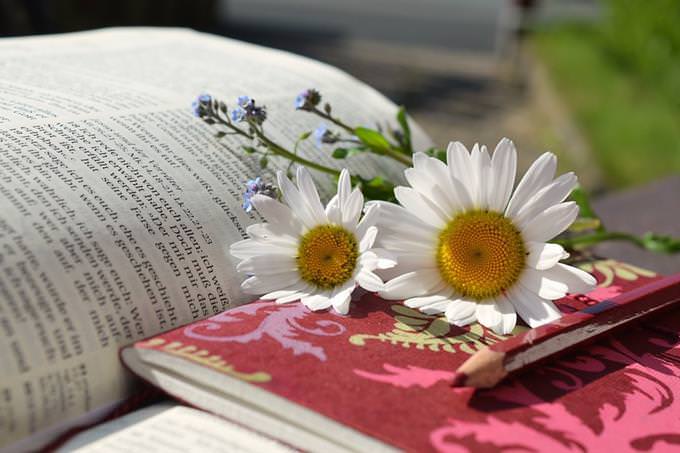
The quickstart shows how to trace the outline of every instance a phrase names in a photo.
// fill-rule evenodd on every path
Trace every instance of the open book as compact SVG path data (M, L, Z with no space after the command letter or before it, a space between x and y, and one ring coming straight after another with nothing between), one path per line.
M256 213L246 214L241 208L245 181L259 174L268 179L288 162L273 162L268 171L261 171L257 161L243 153L237 140L213 138L214 131L190 114L190 104L197 95L207 91L233 104L239 95L249 95L269 108L268 133L284 144L318 125L312 115L294 112L294 97L305 88L318 88L350 124L369 124L395 115L397 107L371 88L332 67L290 54L186 30L113 29L65 35L0 40L0 423L0 446L15 451L36 449L70 427L97 419L134 391L134 382L119 362L118 351L121 346L214 315L250 300L239 292L239 280L226 253L229 244L244 237L247 225L261 220ZM401 167L363 154L346 162L353 170L367 177L381 174L400 179ZM305 143L299 151L307 157L337 167L337 160ZM334 182L321 174L315 175L322 195L334 189ZM414 142L421 150L430 143L417 125L413 125Z

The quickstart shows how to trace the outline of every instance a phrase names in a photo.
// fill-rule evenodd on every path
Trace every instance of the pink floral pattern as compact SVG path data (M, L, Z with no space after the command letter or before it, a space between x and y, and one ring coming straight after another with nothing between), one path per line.
M374 373L358 369L353 369L354 373L364 378L372 380L377 382L388 383L398 387L406 388L416 386L427 388L431 387L441 380L449 381L453 378L455 373L450 371L444 370L429 369L410 365L405 368L392 365L385 363L382 367L390 374Z
M545 369L549 391L530 387L536 380L514 380L487 393L477 401L471 399L471 406L485 407L509 405L510 409L500 414L489 415L478 421L450 418L447 423L431 432L430 441L435 449L442 452L513 451L579 452L592 451L680 451L680 434L677 429L680 412L680 401L674 393L680 389L680 343L653 335L648 341L661 350L656 353L645 352L637 353L620 340L613 340L606 346L596 346L591 349L591 354L560 361L557 365ZM624 379L617 379L618 388L606 389L592 389L598 393L589 395L589 389L596 377L612 371L621 366ZM515 411L531 411L529 419L512 418ZM595 404L577 404L580 398L590 398Z
M285 349L291 349L296 356L306 354L312 355L321 361L326 361L327 357L323 348L308 341L300 339L298 334L303 333L315 336L335 336L343 334L346 329L340 322L324 319L316 319L311 315L312 325L305 325L304 321L312 312L300 303L278 305L271 302L256 302L224 312L205 321L187 326L184 330L184 335L190 338L215 342L235 342L243 344L261 340L265 336L275 340ZM225 335L224 332L234 332L229 324L243 322L244 317L255 316L261 310L267 312L256 329L237 335Z

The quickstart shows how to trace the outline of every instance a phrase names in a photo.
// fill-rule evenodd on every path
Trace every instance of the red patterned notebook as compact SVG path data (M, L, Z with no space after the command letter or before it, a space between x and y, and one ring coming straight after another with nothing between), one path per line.
M643 324L485 391L451 388L449 384L455 369L480 347L503 338L475 324L465 329L448 325L444 320L368 294L352 305L349 317L328 312L314 313L297 303L281 305L260 301L228 311L212 318L151 338L121 352L124 360L135 373L181 399L302 449L316 451L370 450L395 448L413 451L479 452L500 450L565 452L582 451L663 451L680 448L680 312L675 311ZM567 313L657 279L654 273L607 259L582 266L597 277L600 285L593 293L565 298L558 305Z

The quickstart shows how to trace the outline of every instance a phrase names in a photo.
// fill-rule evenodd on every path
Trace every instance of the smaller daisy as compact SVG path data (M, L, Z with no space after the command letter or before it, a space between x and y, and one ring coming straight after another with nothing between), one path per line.
M360 221L364 201L363 195L358 188L352 189L348 170L342 170L339 180L337 193L324 208L309 172L300 166L297 171L297 187L281 172L277 173L279 187L285 204L261 194L253 195L250 201L267 222L248 227L249 238L233 244L229 252L240 261L236 270L247 275L240 288L247 294L262 295L262 299L285 303L299 300L311 310L320 310L332 307L340 314L348 314L352 293L357 285L373 292L383 290L383 281L372 271L391 267L397 264L386 250L373 247L378 231L376 226L377 210L369 209Z

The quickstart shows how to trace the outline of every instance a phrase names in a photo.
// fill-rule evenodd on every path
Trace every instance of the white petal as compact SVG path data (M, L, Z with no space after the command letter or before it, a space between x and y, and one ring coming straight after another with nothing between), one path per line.
M362 238L366 232L369 227L374 226L378 222L379 218L380 209L379 205L373 205L366 208L364 216L358 224L356 228L356 237Z
M372 247L375 241L378 231L378 227L373 226L368 228L365 234L361 239L359 245L359 252L362 253Z
M461 327L467 325L476 320L476 310L477 302L463 299L456 299L446 309L445 315L449 323Z
M288 178L282 171L277 172L278 183L284 200L293 211L298 219L299 218L303 225L310 229L321 223L326 223L325 221L319 222L316 215L311 210L307 203L306 199L301 195L298 189Z
M493 330L497 333L504 335L510 334L516 325L517 315L513 306L507 298L501 294L496 297L495 300L496 307L501 316L501 323Z
M293 294L286 296L281 296L276 299L276 303L280 304L292 302L300 300L305 297L306 297L315 292L315 288L310 285L308 285L300 290Z
M297 234L295 234L287 228L283 227L279 224L265 223L258 223L247 227L246 231L250 237L261 242L265 242L269 244L285 246L296 248L298 240Z
M331 305L331 301L329 292L325 292L316 294L305 297L301 299L301 302L308 308L313 311L323 310L329 308Z
M422 221L438 228L442 227L447 223L448 216L444 213L434 203L423 197L415 190L411 188L402 186L398 186L394 190L395 197L404 208Z
M456 211L462 209L462 206L459 204L458 199L453 192L455 192L452 182L450 170L446 164L437 158L429 157L426 163L426 167L427 171L431 176L433 180L436 184L434 190L443 196L447 205L445 211Z
M506 211L506 216L513 217L526 203L536 192L551 182L554 176L557 164L557 160L554 154L546 152L537 159L530 167L518 185L511 198Z
M429 234L438 234L439 230L435 227L424 222L403 207L389 202L380 201L376 202L368 202L367 207L372 208L374 205L380 209L378 223L380 228L395 228L404 231L412 230L412 229L425 231Z
M301 281L288 287L283 289L274 291L261 296L261 299L266 300L272 300L284 298L288 298L294 295L298 295L297 299L308 294L304 293L310 288L310 285Z
M339 200L340 206L344 206L349 195L351 191L351 180L350 175L347 169L343 169L339 177L337 195Z
M279 255L263 254L265 255L254 256L240 262L237 266L237 271L244 273L252 273L256 275L263 275L284 273L296 271L297 267L297 264L293 256L289 255Z
M569 201L552 206L536 216L523 228L522 233L523 237L529 241L545 242L553 238L567 229L573 223L577 216L579 211L578 205L574 201Z
M298 293L298 291L294 289L292 290L277 290L266 294L260 297L260 299L265 300L274 300L280 298L286 297Z
M577 185L577 177L571 172L560 176L552 183L537 192L518 212L513 218L518 226L523 229L539 214L552 206L561 203Z
M427 295L431 290L442 282L439 272L428 269L424 270L418 270L401 275L393 279L386 283L383 291L381 291L381 297L388 299L404 299L412 297Z
M289 231L293 234L298 234L302 229L302 225L291 209L287 206L272 198L257 193L251 200L255 208L269 224L279 226Z
M349 311L349 307L351 302L351 293L342 293L334 298L335 302L332 303L333 308L340 314L346 315Z
M566 284L548 277L547 271L540 271L529 268L525 268L521 277L520 276L519 284L532 292L536 293L539 297L550 300L556 300L565 296L568 290L568 288Z
M339 200L338 194L335 194L328 203L325 209L325 212L329 222L340 225L342 221L342 218Z
M493 182L487 179L491 161L485 146L480 148L478 144L475 144L471 152L470 156L473 180L474 194L473 198L474 206L480 209L487 209L487 195L488 189L493 190Z
M317 190L309 172L305 167L299 166L297 169L297 183L300 193L305 200L308 208L312 214L317 224L328 223L328 219L325 213L324 208L320 200Z
M564 283L567 287L569 293L586 293L594 289L596 284L596 279L590 274L572 266L559 263L551 269L544 271L546 278Z
M456 197L459 204L463 209L471 208L473 205L472 185L470 171L471 166L469 154L467 150L463 144L459 142L453 142L449 144L447 151L447 157L448 167L451 178L450 178L455 190L452 195Z
M356 275L355 279L358 284L367 291L374 292L382 291L384 287L384 284L381 278L374 273L367 270L363 270Z
M444 212L450 212L459 209L452 198L449 195L453 190L448 169L444 163L437 159L426 156L422 153L415 153L414 160L419 168L410 168L404 171L404 175L411 186L423 196L429 199L433 202Z
M345 204L341 208L342 222L343 226L351 231L354 231L358 223L364 204L364 200L363 195L357 187L350 194L347 199Z
M288 246L266 244L252 239L246 239L232 244L229 248L231 255L240 259L246 259L257 256L268 254L277 254L289 256L291 253L291 248Z
M460 208L462 210L469 208L473 206L473 202L468 190L466 189L461 181L457 179L452 179L451 182L453 189L450 195L451 197L455 198L457 204ZM455 212L450 213L451 216L455 215Z
M552 302L541 298L536 294L522 287L522 285L516 285L508 291L507 297L514 307L520 317L532 328L551 322L561 317L561 313Z
M416 249L421 248L434 249L438 241L438 232L427 229L417 229L408 225L400 224L394 225L390 227L380 222L379 225L379 233L377 243L384 245L392 241L390 248L394 247L394 250L402 250L411 249L414 247L401 247L401 241L414 243Z
M527 265L535 269L543 270L551 268L561 260L569 257L569 255L561 245L541 242L527 242L526 246L528 252L527 261Z
M440 293L432 295L418 297L414 297L404 300L404 304L408 307L413 308L419 308L427 306L435 303L440 302L446 301L446 302L450 301L449 296L445 293Z
M475 182L472 175L472 165L469 152L463 144L459 142L451 142L447 149L447 161L452 180L457 180L461 182L461 186L467 194L466 198L472 202L475 197L474 184ZM471 205L467 205L464 207L471 207Z
M383 229L378 237L379 244L383 247L398 255L407 254L434 254L434 249L436 244L432 238L426 242L424 239L419 240L408 237L403 237L393 233L383 233Z
M400 268L413 270L426 268L430 268L436 271L436 259L433 251L424 253L413 252L409 253L401 253L395 254L396 256L397 264Z
M481 301L476 304L476 317L478 322L484 326L493 330L496 332L502 322L502 314L493 300Z
M426 314L431 315L442 313L446 310L449 304L451 304L450 300L446 299L446 300L434 302L430 304L421 307L420 310L421 312Z
M241 285L243 291L248 294L265 294L277 290L288 287L300 281L300 275L296 272L286 273L261 276L257 275L250 277L244 281Z
M394 267L397 263L395 255L385 249L379 248L373 248L361 254L359 258L359 263L362 267L372 271L375 269L386 269Z
M495 182L493 192L489 200L489 209L498 212L504 212L511 195L516 175L517 156L515 147L513 142L507 138L503 138L497 145L492 157L491 166L491 180Z
M353 283L349 286L342 288L332 295L331 304L335 310L337 312L344 315L348 314L351 300L351 296L353 291L355 287Z

